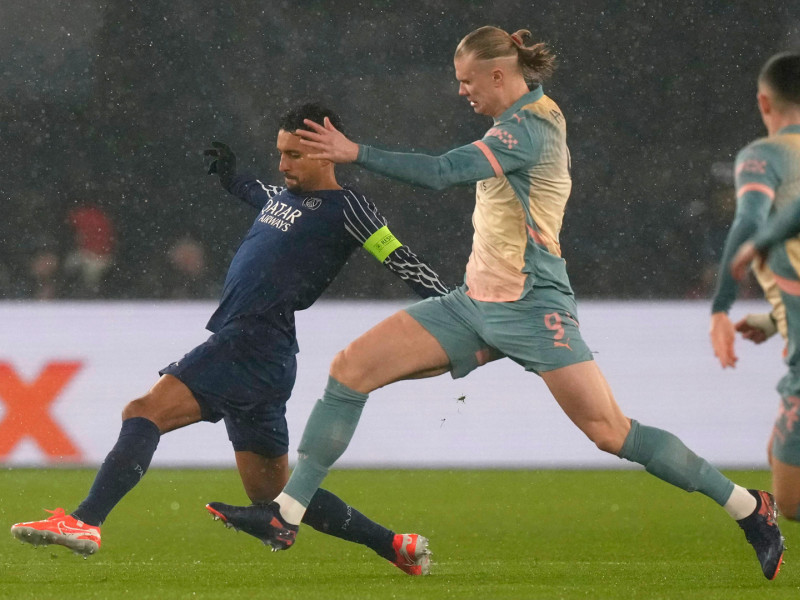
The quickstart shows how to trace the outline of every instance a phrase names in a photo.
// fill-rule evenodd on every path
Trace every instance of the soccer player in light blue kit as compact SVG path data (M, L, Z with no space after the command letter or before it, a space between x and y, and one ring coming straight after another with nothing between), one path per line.
M766 62L758 78L758 106L769 136L753 141L738 154L736 164L737 212L728 237L720 269L720 280L713 308L711 333L715 351L723 367L736 365L732 326L727 316L736 294L736 278L741 279L754 257L759 256L753 265L756 273L770 273L778 294L776 311L784 320L779 323L788 341L785 360L789 371L778 383L781 404L768 447L768 456L773 478L773 491L779 510L787 519L800 520L800 402L800 240L797 236L800 231L800 52L776 54ZM743 243L757 231L753 240Z
M334 462L347 448L369 393L396 380L433 376L450 371L453 377L461 377L489 360L506 356L542 378L568 417L602 450L643 465L650 473L687 491L700 491L721 505L736 520L755 549L765 577L773 579L780 567L784 547L769 494L737 486L668 432L633 421L624 415L580 334L575 301L560 250L559 233L571 186L565 119L558 105L544 93L540 81L552 71L553 57L544 44L525 45L526 29L511 34L494 27L483 27L467 35L458 45L453 62L460 92L476 113L493 117L494 123L482 139L437 157L411 153L395 153L353 143L328 122L321 127L307 121L309 130L298 132L315 152L311 155L336 162L355 162L370 170L414 184L437 188L461 184L476 184L473 245L463 286L440 298L426 300L393 315L360 337L334 358L326 391L312 412L300 444L298 464L283 492L267 507L235 508L236 517L249 512L271 526L274 549L291 547L308 502Z

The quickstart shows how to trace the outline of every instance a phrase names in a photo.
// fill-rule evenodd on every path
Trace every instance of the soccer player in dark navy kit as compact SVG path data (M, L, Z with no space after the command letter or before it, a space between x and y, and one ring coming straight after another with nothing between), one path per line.
M323 124L325 117L339 125L337 115L318 105L308 103L282 117L277 142L285 187L265 185L253 177L236 174L235 156L227 146L218 142L205 153L213 158L208 172L217 174L226 190L261 210L229 266L220 303L206 327L214 333L207 341L161 371L161 377L147 394L129 403L123 410L120 438L105 460L86 499L70 514L59 508L46 520L15 524L11 531L18 539L36 545L56 543L88 556L100 548L100 526L121 498L137 484L147 469L162 434L194 423L224 419L246 493L254 504L271 502L288 480L288 434L284 410L295 382L297 345L294 312L307 308L316 301L358 247L363 247L423 297L439 296L449 291L434 271L392 235L377 208L362 195L337 183L332 162L310 158L295 131L304 126L304 118ZM373 522L326 490L319 490L304 522L325 533L367 545L410 575L428 574L430 559L427 539L416 534L397 534ZM247 532L267 542L257 529L248 526ZM209 508L213 515L232 525L222 514Z

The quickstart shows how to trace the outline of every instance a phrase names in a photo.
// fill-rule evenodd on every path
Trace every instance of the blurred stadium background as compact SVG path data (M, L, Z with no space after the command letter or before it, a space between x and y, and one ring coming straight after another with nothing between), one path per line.
M302 100L321 100L340 112L353 139L392 148L440 152L483 136L488 124L458 96L450 57L461 36L482 24L530 29L557 52L560 68L545 90L560 103L569 123L574 185L561 242L582 310L584 332L625 408L634 416L673 429L698 451L725 466L764 466L763 445L771 428L773 387L782 369L779 344L744 357L735 375L723 373L714 362L707 343L707 312L720 249L734 209L731 164L737 149L763 133L755 105L755 77L765 58L779 50L800 45L800 15L786 3L730 3L700 0L672 7L650 2L519 3L432 1L409 4L394 1L226 2L183 0L150 3L32 0L0 3L0 141L0 204L0 323L0 460L20 465L62 462L97 464L114 441L122 403L140 394L158 370L206 338L203 326L214 305L229 261L255 214L228 194L205 171L202 151L213 139L228 142L237 153L240 167L280 183L275 146L277 117ZM395 426L427 438L417 457L387 457L373 447L354 448L342 462L354 466L425 464L458 466L619 465L621 461L601 455L568 423L539 383L505 360L463 381L404 383L375 395L392 399L366 415L360 438L380 446ZM337 349L371 323L410 300L410 291L359 252L325 295L330 304L299 316L301 374L288 413L295 442ZM397 183L345 166L339 176L375 198L398 236L429 259L450 283L460 282L471 242L472 190L463 187L436 193ZM203 444L205 424L169 436L153 463L184 464L167 449L175 443L202 465L231 460L224 433ZM55 434L45 416L64 428L76 447L44 447ZM503 461L476 442L502 438L512 450L496 447ZM520 414L515 442L503 414ZM60 300L108 300L87 309ZM58 393L40 391L63 375ZM499 438L486 434L495 420ZM199 443L214 460L193 450ZM371 301L361 310L353 300Z
M736 372L721 372L707 347L707 311L721 246L733 213L732 162L738 149L764 131L756 112L754 79L765 58L780 50L800 47L800 13L795 2L656 1L486 2L453 0L211 1L2 0L0 7L0 300L0 453L3 523L35 518L40 507L75 506L92 480L93 469L39 469L48 465L95 466L115 440L122 404L144 390L157 370L204 338L203 326L222 285L225 269L254 215L205 174L202 151L214 139L231 144L243 168L277 181L276 119L299 101L320 100L340 112L353 139L392 148L439 153L482 136L488 125L457 96L450 58L460 37L482 24L529 29L557 53L560 67L546 89L567 117L574 183L561 244L586 322L583 328L624 407L641 419L670 428L720 465L747 467L735 479L748 486L768 486L764 450L777 398L771 389L782 370L778 340L761 349L745 348ZM712 502L684 496L643 473L537 470L544 466L621 467L615 458L600 455L560 412L537 380L501 361L462 381L405 382L376 394L348 456L355 466L453 459L462 466L502 466L519 470L334 471L327 482L366 512L392 527L417 527L435 540L436 577L413 581L355 547L308 532L297 550L268 557L257 541L214 527L200 507L208 500L246 501L234 470L153 469L104 527L104 551L89 561L56 560L56 551L2 546L1 598L253 598L267 590L286 598L353 598L383 598L400 595L431 598L750 598L764 589L752 552ZM450 283L460 282L471 241L472 191L463 188L437 192L416 189L346 166L340 176L377 201L398 237L427 257ZM409 300L409 290L359 253L325 295L330 302L299 317L301 375L288 411L294 444L324 378L328 359L356 330L351 320L337 332L324 322L336 310L366 327L366 316ZM164 437L153 465L234 464L222 427L201 424ZM797 598L798 576L788 568L770 589L772 598ZM384 453L394 427L415 454L387 459Z
M730 164L738 148L763 132L755 107L754 79L766 56L800 44L800 16L792 2L746 3L698 0L668 6L659 2L491 3L438 0L415 3L392 1L227 2L184 0L144 3L85 0L31 0L0 3L0 136L4 149L0 167L0 298L216 298L228 261L253 216L203 173L202 149L216 138L233 146L243 167L276 181L275 122L280 113L300 100L319 99L341 112L349 133L358 141L437 153L480 137L488 125L457 96L450 58L457 42L467 32L488 22L508 29L529 28L557 52L560 68L546 88L566 112L575 186L566 217L562 245L579 298L709 298L717 257L733 210ZM449 282L459 282L469 249L470 190L424 191L345 167L340 177L372 196L388 216L396 234L435 263ZM369 259L359 255L330 289L328 298L407 298L408 290L387 274L363 271ZM88 245L105 259L88 267L80 254Z

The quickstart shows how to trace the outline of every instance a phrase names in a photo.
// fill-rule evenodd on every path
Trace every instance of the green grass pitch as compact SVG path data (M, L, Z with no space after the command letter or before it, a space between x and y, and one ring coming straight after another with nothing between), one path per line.
M674 598L678 599L799 598L800 578L791 550L800 533L794 523L782 522L789 549L786 563L776 581L768 582L761 574L755 555L734 523L712 501L697 494L688 495L640 471L344 470L333 472L326 481L327 487L373 518L398 531L417 531L430 537L433 554L433 575L421 579L407 576L369 550L302 528L295 548L273 554L255 538L226 529L207 515L203 504L212 500L247 503L235 470L154 470L120 503L103 528L103 545L99 553L85 560L57 545L34 549L9 535L0 545L0 598L29 599L250 599L441 599ZM46 517L43 508L74 508L92 482L94 470L5 469L0 474L0 511L4 528L16 522ZM747 487L769 486L769 473L746 471L728 474Z

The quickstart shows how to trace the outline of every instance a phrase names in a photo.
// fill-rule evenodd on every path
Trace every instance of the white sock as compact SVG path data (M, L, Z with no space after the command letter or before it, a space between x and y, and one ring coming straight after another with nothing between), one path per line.
M754 512L757 506L757 502L753 495L748 490L737 485L734 485L734 489L729 499L723 507L726 511L733 519L738 520L745 518Z
M279 504L281 517L288 523L294 525L299 525L301 522L307 507L304 506L299 502L290 496L282 492L274 500Z

